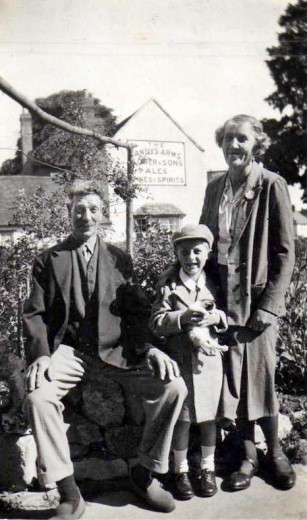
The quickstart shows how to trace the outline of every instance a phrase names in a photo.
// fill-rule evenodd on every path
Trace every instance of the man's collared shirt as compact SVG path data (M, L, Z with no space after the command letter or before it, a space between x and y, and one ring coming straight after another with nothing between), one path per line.
M96 234L92 236L84 243L78 248L81 252L83 256L86 261L86 263L88 263L93 255L97 239L97 235Z

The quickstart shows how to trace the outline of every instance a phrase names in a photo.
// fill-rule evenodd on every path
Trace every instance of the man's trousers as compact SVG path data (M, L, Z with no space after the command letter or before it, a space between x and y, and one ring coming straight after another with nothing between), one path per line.
M187 393L184 381L181 377L165 382L154 375L145 364L126 370L111 366L104 363L98 357L92 358L87 358L84 364L84 356L75 349L61 344L51 358L51 363L54 378L50 381L47 374L41 386L28 394L24 404L36 442L38 453L38 475L41 482L45 484L58 481L73 474L73 465L71 461L69 446L66 434L67 426L64 422L63 415L64 406L61 399L85 377L90 377L97 369L101 370L103 375L125 386L125 382L141 397L145 413L145 424L142 439L139 448L139 462L149 470L159 473L165 473L168 469L168 458L171 445L173 430Z

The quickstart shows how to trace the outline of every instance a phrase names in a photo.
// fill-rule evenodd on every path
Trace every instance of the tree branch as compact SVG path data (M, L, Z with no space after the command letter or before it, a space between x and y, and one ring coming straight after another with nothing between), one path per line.
M27 109L35 114L48 123L49 123L68 132L93 138L103 143L108 143L113 145L118 148L121 147L127 149L130 160L127 165L128 173L128 180L131 181L133 177L132 149L137 145L127 143L105 136L103 136L96 132L85 128L72 125L53 116L52 116L44 111L34 102L29 99L18 91L5 80L0 77L0 90ZM126 225L128 232L126 238L126 247L128 252L132 253L132 237L133 223L132 200L127 199L127 221Z
M35 103L19 92L5 80L0 77L0 90L2 91L25 108L34 113L46 122L71 133L91 137L103 143L108 143L113 145L116 147L122 147L130 150L135 146L110 137L104 136L92 130L85 128L72 125L49 114L44 111Z

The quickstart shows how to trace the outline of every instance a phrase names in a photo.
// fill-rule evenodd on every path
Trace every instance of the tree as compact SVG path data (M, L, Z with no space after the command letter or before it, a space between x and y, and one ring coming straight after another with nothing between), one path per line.
M15 157L12 159L8 159L2 163L0 170L0 175L16 175L20 174L20 173L22 166L21 147L21 139L19 138L17 142L17 148L15 153Z
M87 137L72 134L46 123L34 114L33 121L33 134L34 158L71 171L78 176L83 176L91 168L93 177L95 172L100 173L104 168L103 145L94 140ZM37 105L46 112L73 125L94 129L103 135L108 135L113 131L116 119L112 114L112 110L100 104L99 100L89 95L84 90L75 92L69 91L63 91L45 98L36 99Z
M298 0L297 4L288 6L284 14L279 21L282 31L278 36L279 45L266 49L270 57L266 62L270 70L271 75L276 85L276 90L266 100L270 105L279 110L282 116L279 120L271 119L263 120L264 128L272 140L272 144L264 157L264 162L267 167L280 173L290 183L300 182L303 188L307 188L306 140L307 108L306 88L307 82L307 0Z
M103 143L99 143L94 139L84 136L72 134L41 119L34 112L32 116L33 122L33 158L60 168L66 169L75 175L85 177L84 172L90 170L101 173L104 169ZM45 98L36 99L36 104L47 113L73 125L92 129L103 135L110 135L114 131L116 119L112 112L112 110L102 105L98 99L93 97L84 90L80 91L62 91ZM12 160L5 161L1 169L0 174L16 173L16 164L21 172L21 161L18 155Z

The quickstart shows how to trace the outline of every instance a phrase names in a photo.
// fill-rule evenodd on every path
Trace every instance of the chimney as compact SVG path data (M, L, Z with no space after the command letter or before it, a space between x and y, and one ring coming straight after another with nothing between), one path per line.
M21 127L21 140L22 162L23 167L27 161L28 155L33 149L32 125L32 119L31 114L24 109L20 117Z
M101 134L104 135L105 130L105 126L103 118L97 117L96 113L95 102L93 95L89 91L85 89L84 92L84 96L82 104L84 122L84 126Z

